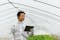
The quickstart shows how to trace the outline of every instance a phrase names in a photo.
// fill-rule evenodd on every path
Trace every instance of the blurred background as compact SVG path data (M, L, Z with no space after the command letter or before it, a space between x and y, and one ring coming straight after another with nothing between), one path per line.
M60 7L59 3L60 5L60 0L0 0L0 39L3 40L2 38L7 39L5 40L9 40L6 38L8 38L10 34L10 30L12 26L13 25L17 22L17 18L16 15L19 10L23 10L26 14L26 18L25 21L27 24L28 25L33 25L34 27L34 33L35 35L40 34L38 35L43 34L50 34L48 35L53 34L60 35Z

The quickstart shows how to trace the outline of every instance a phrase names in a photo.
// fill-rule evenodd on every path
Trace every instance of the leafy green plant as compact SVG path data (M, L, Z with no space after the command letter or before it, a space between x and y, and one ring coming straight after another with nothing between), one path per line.
M34 36L31 36L26 39L28 40L54 40L56 39L52 36L48 35L38 35Z

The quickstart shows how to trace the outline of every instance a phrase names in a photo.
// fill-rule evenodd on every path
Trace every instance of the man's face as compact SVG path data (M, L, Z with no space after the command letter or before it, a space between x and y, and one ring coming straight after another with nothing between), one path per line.
M25 18L25 14L23 13L22 12L18 18L18 21L24 21Z

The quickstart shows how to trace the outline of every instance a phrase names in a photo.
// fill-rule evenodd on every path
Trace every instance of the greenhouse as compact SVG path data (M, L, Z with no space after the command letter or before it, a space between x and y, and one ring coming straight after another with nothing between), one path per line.
M60 7L59 3L60 5L60 0L0 0L0 40L11 40L12 36L10 32L11 32L11 29L12 25L16 24L17 20L18 22L16 15L18 11L24 11L26 13L25 16L25 20L24 20L26 24L27 22L27 25L32 26L34 26L34 35L28 37L27 40L56 40L60 40ZM37 39L35 39L35 38L36 38Z

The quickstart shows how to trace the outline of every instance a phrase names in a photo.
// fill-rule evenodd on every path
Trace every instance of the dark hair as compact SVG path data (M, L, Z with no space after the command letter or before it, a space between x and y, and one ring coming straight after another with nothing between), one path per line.
M20 11L17 13L17 17L21 15L20 14L24 13L25 15L25 12L24 11Z

